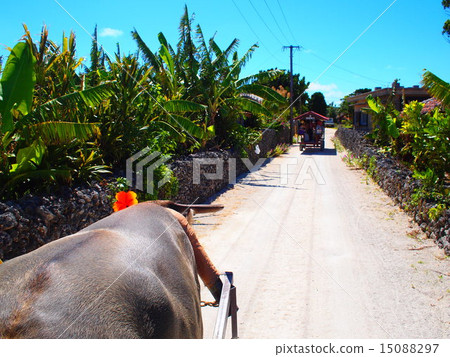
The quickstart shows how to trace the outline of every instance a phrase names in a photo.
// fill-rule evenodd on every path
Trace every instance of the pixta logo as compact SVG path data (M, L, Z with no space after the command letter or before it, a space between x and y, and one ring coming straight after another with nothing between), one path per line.
M170 174L165 176L157 182L155 182L155 171L169 159L169 157L157 151L151 152L151 148L147 147L128 158L126 161L126 177L128 185L142 191L145 191L150 194L154 194L154 189L161 187L170 180Z

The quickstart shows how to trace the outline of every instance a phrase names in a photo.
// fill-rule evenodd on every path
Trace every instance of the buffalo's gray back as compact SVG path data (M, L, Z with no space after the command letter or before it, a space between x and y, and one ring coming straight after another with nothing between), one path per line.
M176 219L165 209L152 204L140 204L114 214L75 234L50 243L28 254L11 260L0 265L0 337L50 338L202 338L199 285L192 248L186 235Z

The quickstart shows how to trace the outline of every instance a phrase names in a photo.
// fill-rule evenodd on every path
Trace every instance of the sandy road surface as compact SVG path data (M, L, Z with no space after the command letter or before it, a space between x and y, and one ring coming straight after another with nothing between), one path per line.
M241 338L450 338L450 261L430 240L423 240L415 224L374 184L368 181L362 172L346 167L330 141L333 130L327 129L326 150L301 153L296 145L286 154L273 160L261 169L238 182L235 187L219 196L215 202L226 204L225 210L213 215L196 216L195 228L210 257L220 270L234 271L238 295L239 315L239 334ZM203 307L205 338L211 338L217 309ZM209 293L204 287L202 291L203 300L212 300Z

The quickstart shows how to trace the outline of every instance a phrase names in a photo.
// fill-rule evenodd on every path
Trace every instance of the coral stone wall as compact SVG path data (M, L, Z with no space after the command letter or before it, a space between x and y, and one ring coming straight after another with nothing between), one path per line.
M53 240L72 234L101 219L112 213L111 194L106 186L96 183L88 187L65 188L54 194L28 196L16 201L0 202L0 259L7 260L31 251ZM212 151L194 154L175 160L170 165L179 183L179 194L173 199L185 203L202 203L211 196L233 183L234 178L247 171L247 166L252 166L258 159L266 156L267 152L286 139L286 135L270 129L263 133L259 146L260 151L257 155L253 149L248 151L248 159L247 164L236 154L232 154L226 151ZM194 175L195 171L198 175L199 182L194 182ZM194 172L194 162L200 164ZM213 160L213 164L206 164L209 160Z
M104 217L112 213L111 205L107 189L95 183L92 187L78 188L66 188L57 194L33 196L28 196L18 201L9 201L0 203L0 259L6 260L33 250L44 244L64 236L74 233Z

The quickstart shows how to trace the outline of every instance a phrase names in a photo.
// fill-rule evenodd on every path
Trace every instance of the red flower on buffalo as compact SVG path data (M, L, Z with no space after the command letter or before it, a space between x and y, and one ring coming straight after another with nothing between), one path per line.
M138 203L137 196L135 192L131 191L125 192L126 191L121 191L116 194L116 202L113 204L113 208L115 212L121 210Z

